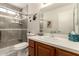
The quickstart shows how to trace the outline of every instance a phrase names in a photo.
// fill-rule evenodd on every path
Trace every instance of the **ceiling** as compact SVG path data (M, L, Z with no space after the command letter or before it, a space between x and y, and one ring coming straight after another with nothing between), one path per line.
M53 9L54 9L64 6L69 5L74 3L55 3L50 5L49 5L46 7L41 9L41 12L45 12L50 11Z
M10 4L20 8L25 8L27 4L29 5L30 4L32 6L36 4L36 5L40 4L41 8L43 8L49 5L53 4L55 3L10 3Z
M9 3L12 5L16 7L20 7L19 8L24 10L21 11L25 14L27 14L28 11L28 14L33 14L37 13L40 9L41 7L41 3Z
M10 4L20 8L25 8L27 4L28 3L10 3Z
M26 13L27 11L27 4L28 6L28 10L29 14L32 14L38 12L40 9L42 12L46 12L53 9L58 8L65 5L69 5L71 3L8 3L16 7L24 10L24 13L28 14ZM15 9L15 8L14 7L14 9Z

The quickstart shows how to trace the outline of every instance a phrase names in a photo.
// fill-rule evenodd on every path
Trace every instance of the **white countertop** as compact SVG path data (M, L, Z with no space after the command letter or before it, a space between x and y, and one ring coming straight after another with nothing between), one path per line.
M52 46L66 50L72 52L79 54L79 42L73 42L69 40L66 38L61 37L57 37L45 36L30 36L27 38L38 42L39 42Z

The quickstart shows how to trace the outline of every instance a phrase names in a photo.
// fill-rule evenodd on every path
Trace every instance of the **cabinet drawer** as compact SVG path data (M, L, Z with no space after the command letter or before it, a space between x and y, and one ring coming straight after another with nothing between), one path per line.
M34 41L29 39L29 45L30 47L34 47Z

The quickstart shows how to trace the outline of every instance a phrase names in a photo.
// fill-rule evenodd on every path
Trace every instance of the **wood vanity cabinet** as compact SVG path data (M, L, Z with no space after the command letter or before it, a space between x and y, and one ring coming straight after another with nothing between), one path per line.
M55 54L55 48L41 43L37 42L36 43L36 56L54 56Z
M33 41L34 40L29 40L29 56L54 56L55 54L55 48L41 43Z
M28 46L29 52L29 56L35 56L35 42L33 40L29 40L29 48Z
M57 48L56 49L56 56L77 56L79 55L68 51Z
M31 40L29 40L29 56L79 56L79 54L77 54L64 50L51 46L38 42Z

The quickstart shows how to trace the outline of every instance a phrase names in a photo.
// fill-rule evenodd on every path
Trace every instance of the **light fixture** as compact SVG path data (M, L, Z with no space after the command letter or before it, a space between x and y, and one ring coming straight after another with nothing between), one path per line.
M16 15L16 12L13 11L5 8L0 7L0 12L3 12L8 13L14 15Z
M8 10L7 12L10 14L16 15L16 13L12 11Z
M0 8L0 11L3 12L7 12L7 10L3 8Z
M48 7L46 6L50 5L54 3L41 3L41 8Z

